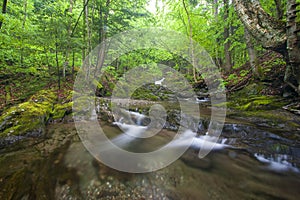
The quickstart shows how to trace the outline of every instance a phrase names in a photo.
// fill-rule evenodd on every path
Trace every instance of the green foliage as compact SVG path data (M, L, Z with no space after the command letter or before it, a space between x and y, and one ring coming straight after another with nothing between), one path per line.
M249 75L249 70L241 70L240 72L240 76L243 77L245 77L248 73Z

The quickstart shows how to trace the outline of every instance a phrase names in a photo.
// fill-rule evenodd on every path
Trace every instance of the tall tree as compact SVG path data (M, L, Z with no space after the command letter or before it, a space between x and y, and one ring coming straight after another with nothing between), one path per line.
M229 40L230 34L230 26L228 18L229 16L229 0L223 0L224 6L224 20L225 24L224 29L224 47L225 61L225 65L224 67L226 72L230 72L232 67L231 54L230 45L231 47L230 38Z
M187 22L188 20L187 27L187 31L189 36L190 42L190 51L192 52L190 52L192 60L193 74L194 83L195 82L197 82L197 72L195 67L196 65L195 55L193 43L193 27L191 22L191 18L190 14L188 10L187 3L186 4L185 0L182 0L183 5L185 12L187 16Z
M252 37L249 32L247 28L245 27L244 33L247 47L249 59L250 66L253 74L255 78L259 78L259 73L257 61L257 57L253 42L252 41Z

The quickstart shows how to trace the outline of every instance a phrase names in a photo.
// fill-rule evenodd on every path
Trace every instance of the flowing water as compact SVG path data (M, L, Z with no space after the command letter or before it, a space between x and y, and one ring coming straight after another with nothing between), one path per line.
M299 199L300 193L300 173L299 168L300 150L299 141L285 138L277 133L281 131L276 129L276 134L245 123L243 119L240 124L235 120L227 119L222 136L214 146L212 152L202 160L198 156L199 149L211 147L209 141L216 138L203 134L199 134L187 128L177 139L172 140L177 132L164 129L151 138L142 136L147 133L148 126L142 121L147 117L137 112L128 112L133 118L134 124L128 124L122 119L112 123L101 122L101 127L113 143L129 151L136 152L148 152L159 148L171 142L170 148L188 145L187 139L194 138L191 146L182 157L167 167L155 172L140 174L131 174L117 171L106 166L92 157L82 144L78 137L73 123L48 125L47 138L36 138L23 140L0 152L0 199L118 199L138 200L159 199L188 200L223 199L227 200L254 199ZM110 148L104 145L100 148ZM199 124L200 129L203 124ZM254 137L255 134L260 136Z

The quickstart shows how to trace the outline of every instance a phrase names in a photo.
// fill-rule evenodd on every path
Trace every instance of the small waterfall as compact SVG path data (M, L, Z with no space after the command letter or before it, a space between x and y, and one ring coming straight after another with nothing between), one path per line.
M162 85L162 83L165 79L164 76L161 80L155 81L155 85Z
M210 100L210 98L204 97L196 97L196 102L199 103L203 103L211 101Z
M134 140L138 138L143 134L147 127L138 126L134 125L130 125L118 122L115 122L112 124L117 125L123 130L126 132L112 139L111 141L117 145L122 147L128 144Z
M288 171L299 172L299 169L294 166L293 165L292 163L288 162L289 155L279 154L269 156L262 154L255 153L254 155L260 162L268 164L267 168L274 171Z
M124 131L125 131L124 134L137 138L141 138L141 136L145 131L148 128L145 126L140 126L127 124L119 122L114 122L113 124L118 126L119 127Z
M135 121L136 125L141 126L142 125L142 121L146 116L142 114L138 113L140 112L127 111L129 114L135 117L136 121L136 123Z
M195 132L194 132L190 130L186 130L182 135L182 136L175 140L170 143L170 147L180 147L184 146L188 147L191 136L193 139L193 143L192 141L191 147L198 149L211 149L211 147L213 147L212 149L214 150L218 150L222 149L226 147L230 147L230 146L225 144L226 140L227 139L222 139L220 143L211 142L215 140L215 138L214 137L206 135L204 136L197 137Z

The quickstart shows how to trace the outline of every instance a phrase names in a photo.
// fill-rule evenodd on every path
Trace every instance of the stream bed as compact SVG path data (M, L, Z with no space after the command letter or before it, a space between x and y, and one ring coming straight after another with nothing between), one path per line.
M227 200L254 199L298 199L300 195L300 143L297 137L293 139L290 135L299 135L299 130L293 130L288 127L276 126L270 131L267 127L254 125L253 120L239 115L239 117L228 117L221 136L215 149L201 160L198 156L202 136L195 134L195 143L176 161L167 167L157 171L143 174L133 174L117 171L106 166L97 160L86 150L77 134L74 122L68 122L48 125L46 135L41 138L28 138L20 141L0 151L0 199L23 199L59 199L63 200L79 199L87 199L146 200L150 199L187 200L223 199ZM126 141L124 148L136 152L150 151L155 146L163 145L169 142L177 133L169 129L162 129L154 138L145 142L141 140ZM111 140L122 146L124 141L123 133L119 126L127 124L119 122L101 122L101 127ZM141 113L130 111L135 116L138 122L134 128L141 127ZM182 141L178 141L178 145L184 145ZM203 108L203 113L207 112L207 108Z

